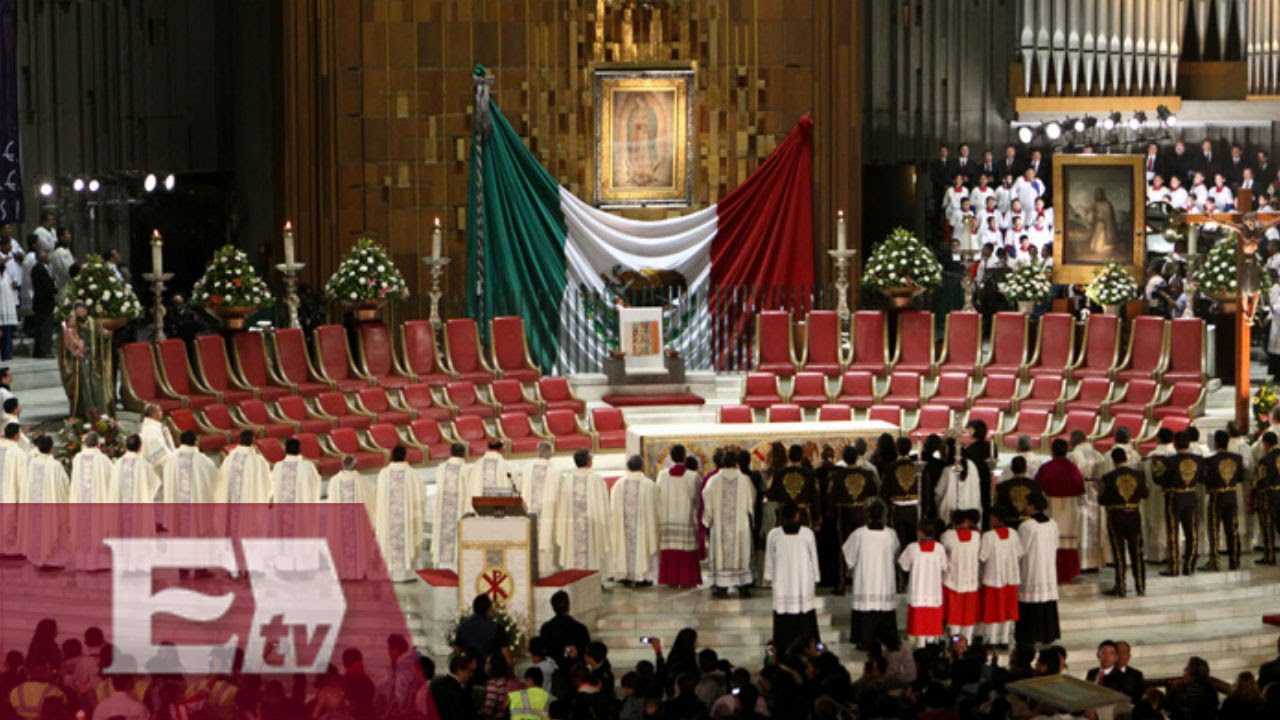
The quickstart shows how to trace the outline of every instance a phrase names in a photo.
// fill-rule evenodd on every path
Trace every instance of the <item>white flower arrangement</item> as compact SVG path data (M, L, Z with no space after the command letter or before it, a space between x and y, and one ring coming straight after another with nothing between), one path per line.
M1011 301L1023 301L1042 302L1050 298L1052 291L1052 284L1049 278L1048 269L1039 261L1032 262L1020 265L1009 273L1002 288L1004 295Z
M1204 262L1194 271L1193 280L1201 292L1212 295L1237 293L1239 289L1236 272L1236 237L1234 232L1231 236L1218 240L1205 255Z
M403 276L383 248L370 238L361 237L327 282L325 288L326 297L354 304L366 301L382 301L399 298L403 299L409 297L409 290Z
M928 248L906 229L899 227L893 230L885 240L875 246L863 270L863 286L872 289L885 289L897 287L912 287L935 288L942 283L942 265Z
M1124 303L1139 296L1138 288L1127 266L1113 260L1095 272L1094 276L1086 288L1086 297L1096 304L1105 306Z
M79 273L69 281L55 313L58 318L65 319L73 313L75 302L84 302L91 318L117 318L134 319L142 316L142 306L129 284L125 283L107 263L98 254L89 254L81 261Z
M219 307L241 307L266 308L274 305L274 299L266 283L256 272L245 253L233 245L228 244L216 251L205 272L193 287L191 298L192 302L216 311Z
M502 645L514 651L524 646L525 639L524 632L517 620L510 615L503 609L495 607L493 619L497 623L499 630L499 641ZM473 610L469 606L460 609L451 628L446 633L446 643L451 646L457 646L458 632L461 625L473 616Z

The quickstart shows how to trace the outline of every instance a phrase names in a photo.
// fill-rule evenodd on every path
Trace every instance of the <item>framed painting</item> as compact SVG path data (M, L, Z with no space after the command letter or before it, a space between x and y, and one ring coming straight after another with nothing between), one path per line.
M1083 284L1089 282L1098 268L1113 260L1130 265L1135 277L1141 277L1145 248L1145 178L1141 155L1070 155L1058 154L1053 157L1053 203L1055 215L1053 282L1064 284Z
M662 70L599 69L594 74L596 156L595 171L595 204L600 207L688 207L692 202L694 137L692 96L694 85L693 69Z

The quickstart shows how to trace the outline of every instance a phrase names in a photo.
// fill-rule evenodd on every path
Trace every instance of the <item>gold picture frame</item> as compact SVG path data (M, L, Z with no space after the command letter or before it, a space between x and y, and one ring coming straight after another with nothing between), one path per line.
M694 130L693 103L694 69L596 69L594 75L596 156L595 171L595 205L607 208L645 207L689 207L693 202Z
M1055 154L1052 162L1054 222L1053 281L1060 284L1087 284L1107 262L1114 260L1130 265L1134 277L1141 278L1145 249L1145 179L1142 155Z

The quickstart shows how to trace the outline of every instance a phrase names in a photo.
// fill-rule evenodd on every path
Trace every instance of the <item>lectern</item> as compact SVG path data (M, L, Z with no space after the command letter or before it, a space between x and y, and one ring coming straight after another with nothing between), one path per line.
M523 500L518 496L478 496L471 501L476 514L459 520L459 551L458 566L459 608L468 608L477 594L487 594L494 603L528 631L532 616L534 586L537 578L536 563L536 521L526 515Z

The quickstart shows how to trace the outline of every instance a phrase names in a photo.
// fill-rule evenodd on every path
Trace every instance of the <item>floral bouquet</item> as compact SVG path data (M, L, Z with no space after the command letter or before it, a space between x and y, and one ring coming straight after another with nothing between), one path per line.
M1138 297L1138 288L1126 266L1115 260L1108 262L1105 266L1095 271L1094 277L1087 286L1085 294L1090 301L1103 306L1120 304Z
M513 652L523 648L525 640L524 633L519 624L514 618L502 609L495 607L493 616L493 620L497 623L499 631L499 644L504 647L510 648ZM460 610L453 625L446 635L446 642L451 646L456 646L460 626L473 615L472 608L468 607Z
M1011 301L1021 301L1042 302L1050 298L1052 291L1052 286L1046 267L1039 261L1032 262L1020 265L1009 273L1003 286L1003 293Z
M97 254L88 254L81 262L78 274L68 282L62 299L56 309L56 315L60 320L72 316L76 302L84 302L87 307L89 316L93 318L117 318L134 319L142 316L142 305L128 283L124 282L114 269Z
M99 415L91 419L67 418L56 437L54 457L60 461L68 472L70 472L73 458L83 448L83 436L91 431L99 435L99 449L110 458L114 459L120 457L125 453L124 440L118 423L115 418L107 415Z
M216 251L204 274L194 285L191 296L192 302L216 311L219 307L238 308L266 308L274 305L274 299L266 283L256 272L245 253L232 245L226 245Z
M886 289L898 287L911 287L936 288L942 283L942 265L928 248L911 233L904 228L898 227L893 230L886 239L875 247L863 270L862 284L869 289Z
M1270 414L1272 410L1280 401L1280 392L1271 382L1264 382L1256 391L1252 399L1252 408L1257 425L1257 431L1260 435L1270 425Z
M369 301L384 301L396 298L403 299L409 297L409 290L403 276L383 248L370 238L362 236L325 285L325 293L328 298L353 304Z
M1195 271L1193 279L1200 291L1209 295L1234 294L1238 292L1235 257L1236 249L1236 239L1234 235L1216 242L1205 255L1204 261Z

